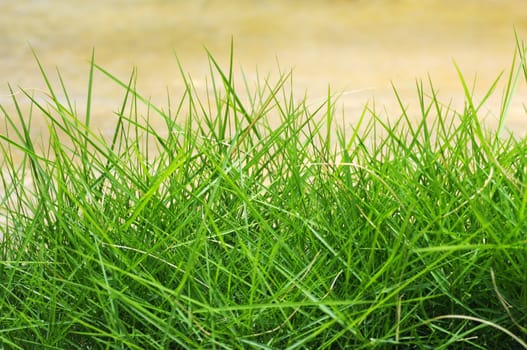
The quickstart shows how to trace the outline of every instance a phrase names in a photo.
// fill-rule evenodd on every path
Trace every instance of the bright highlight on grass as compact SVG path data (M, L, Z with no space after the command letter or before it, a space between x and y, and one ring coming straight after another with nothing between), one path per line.
M2 107L6 133L0 136L1 193L0 347L15 349L174 349L178 348L235 349L372 349L527 349L527 140L506 134L503 126L518 77L527 79L524 47L518 44L519 63L515 59L504 95L499 130L487 131L477 117L496 84L480 102L474 100L460 72L466 95L466 108L457 112L439 102L433 87L418 86L419 117L403 111L395 121L387 122L367 107L352 126L336 127L333 96L314 108L292 96L289 75L261 82L253 91L234 77L232 59L225 70L210 54L209 96L200 99L190 79L182 74L187 90L175 105L165 109L151 104L134 87L134 76L125 83L91 61L86 112L77 112L61 78L56 88L45 71L41 70L48 89L45 103L27 91L12 96L15 114ZM111 139L105 139L89 124L94 72L100 72L123 89L124 100L115 115L116 125ZM42 117L47 120L49 139L43 144L30 138L31 120ZM166 126L154 129L151 118L161 118Z

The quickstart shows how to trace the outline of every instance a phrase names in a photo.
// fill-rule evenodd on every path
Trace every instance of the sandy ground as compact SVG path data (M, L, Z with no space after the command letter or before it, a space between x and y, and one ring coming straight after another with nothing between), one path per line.
M456 61L470 85L474 83L476 99L481 97L499 73L509 70L515 49L515 29L521 39L527 40L527 11L523 10L524 0L341 0L239 0L226 2L221 0L172 1L166 0L97 0L91 1L73 0L66 6L62 0L0 2L0 103L10 112L13 108L7 84L32 90L38 98L45 98L41 91L45 86L30 48L34 49L53 81L57 83L55 68L59 68L71 96L76 102L81 117L85 108L87 81L91 51L95 49L96 62L126 81L133 67L138 68L138 89L160 106L165 106L167 90L175 101L183 89L175 57L176 53L200 90L205 91L205 78L208 73L206 46L225 66L228 61L230 40L234 39L236 68L243 71L249 80L256 80L256 74L277 76L279 68L283 71L293 69L294 85L299 99L307 92L307 97L315 102L326 96L328 85L335 92L347 92L340 100L348 123L352 124L365 103L375 103L379 111L393 117L401 113L392 92L392 82L409 108L417 108L416 81L432 79L442 101L462 106L463 94L454 65ZM111 132L114 120L111 113L118 109L124 92L100 74L96 74L93 102L94 124L104 132ZM526 103L525 82L520 82L507 125L518 134L524 134L527 129L527 119L521 103ZM490 125L497 119L505 78L484 110ZM36 120L32 131L35 136L45 132L45 127Z

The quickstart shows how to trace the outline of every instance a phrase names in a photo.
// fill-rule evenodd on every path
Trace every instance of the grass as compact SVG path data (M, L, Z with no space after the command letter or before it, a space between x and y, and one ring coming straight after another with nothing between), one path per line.
M519 63L515 58L504 94L498 130L486 130L480 119L480 109L497 85L492 85L482 101L475 101L460 72L460 82L466 91L466 106L460 112L440 103L431 82L427 92L421 82L417 87L420 115L409 115L403 107L400 116L388 122L366 106L352 127L337 127L333 95L315 108L292 94L290 74L262 81L253 89L234 79L232 59L225 70L210 54L209 96L199 99L190 78L182 74L187 91L164 109L154 106L134 88L135 77L124 83L92 61L88 82L87 107L84 113L76 111L61 77L56 87L41 66L48 97L45 103L27 91L13 95L14 114L1 107L7 131L0 136L1 174L0 349L173 349L177 348L256 349L453 349L527 349L527 139L504 133L505 115L519 77L527 78L524 47L519 45ZM116 127L110 140L100 136L89 123L93 77L98 71L122 88L124 99L115 115ZM41 142L31 139L31 120L45 117L50 139ZM164 128L153 128L153 117L162 119Z

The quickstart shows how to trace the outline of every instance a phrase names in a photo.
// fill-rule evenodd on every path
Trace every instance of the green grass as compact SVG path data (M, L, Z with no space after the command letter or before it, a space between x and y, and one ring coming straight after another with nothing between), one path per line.
M253 90L245 80L234 80L232 59L225 69L210 55L209 95L200 99L189 77L182 73L187 92L164 109L150 104L134 87L135 77L124 83L91 61L86 112L76 110L61 79L56 87L42 68L48 97L44 102L26 91L12 97L15 113L2 109L6 132L0 136L1 196L0 349L174 349L179 348L254 349L514 349L527 347L527 140L505 133L504 123L518 78L527 80L525 48L519 47L520 59L514 61L504 94L498 130L486 130L481 121L481 107L496 86L480 101L474 101L461 72L459 78L466 91L466 107L458 112L439 102L431 82L417 86L420 115L409 115L404 110L389 122L367 107L351 126L339 126L335 119L335 101L331 94L317 107L293 96L290 75L282 75L277 81L263 80ZM94 73L106 75L123 91L124 99L116 114L113 137L105 140L89 122ZM30 138L31 121L45 117L50 138L40 142ZM163 127L153 128L152 118L163 120Z

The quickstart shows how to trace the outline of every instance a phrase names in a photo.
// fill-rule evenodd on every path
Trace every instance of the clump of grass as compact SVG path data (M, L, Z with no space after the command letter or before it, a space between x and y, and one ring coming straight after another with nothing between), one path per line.
M8 131L1 137L2 166L0 294L0 345L15 349L40 348L102 349L219 348L291 349L302 348L471 348L486 349L527 347L527 245L526 192L527 141L498 131L486 131L477 115L494 86L481 102L474 101L460 73L460 81L466 89L466 109L457 112L439 102L431 82L428 95L421 83L417 86L421 116L408 115L403 107L401 116L390 124L366 107L354 125L335 129L333 96L315 108L295 99L289 87L290 75L261 82L255 90L240 90L234 79L232 59L225 71L211 55L210 95L200 100L190 79L183 74L187 92L167 111L152 105L134 89L134 77L124 83L92 61L89 78L88 107L82 121L60 79L58 92L42 69L49 91L46 105L27 92L23 92L32 109L24 112L17 95L13 95L14 115L2 108ZM89 121L93 72L101 72L123 89L123 103L115 114L115 131L110 141L96 134ZM42 148L30 137L31 119L38 115L47 119L49 139ZM518 74L527 74L523 47L520 65L513 64L500 120L502 126ZM164 121L164 129L154 128L148 119L154 116ZM146 114L139 113L140 105L146 106Z

